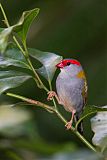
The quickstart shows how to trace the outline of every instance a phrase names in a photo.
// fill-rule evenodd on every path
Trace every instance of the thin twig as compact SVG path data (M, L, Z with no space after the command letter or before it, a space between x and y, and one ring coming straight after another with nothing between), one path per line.
M28 52L26 45L26 43L23 44L24 50L22 47L15 36L13 36L13 39L18 47L19 48L26 59L28 63L30 68L34 75L35 76L34 79L36 83L39 88L42 88L48 92L48 89L47 88L43 83L36 72L30 60ZM7 27L10 27L10 25L4 10L1 4L0 5L0 6L2 13L4 17L4 21Z
M4 17L4 21L8 28L9 27L10 27L7 17L3 8L0 2L0 7L3 15Z
M33 73L35 77L34 79L36 82L39 88L43 88L47 93L49 91L45 85L43 83L39 77L36 71L33 66L31 61L29 57L28 49L27 48L26 43L24 43L24 47L26 56L25 57Z
M13 97L21 100L30 104L42 107L42 108L47 109L51 111L55 112L55 108L54 110L53 106L50 106L39 101L33 100L29 98L26 98L26 97L15 94L7 92L6 94L5 92L5 95Z
M59 111L54 108L52 107L54 106L50 106L39 101L34 100L27 98L23 96L18 95L11 93L7 92L6 94L5 92L5 95L13 97L21 100L26 102L30 104L32 104L36 106L39 106L56 114L61 120L65 125L67 122L67 120L63 117ZM92 150L92 151L96 152L98 151L94 148L95 147L91 145L80 133L76 130L75 129L72 125L71 130L75 135L77 135L78 138L81 139L81 140L86 146Z

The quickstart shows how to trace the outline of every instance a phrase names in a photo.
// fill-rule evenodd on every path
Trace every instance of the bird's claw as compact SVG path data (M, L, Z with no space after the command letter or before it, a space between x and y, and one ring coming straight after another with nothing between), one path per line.
M67 130L71 129L72 125L72 122L70 121L68 122L67 122L65 126Z
M46 94L48 94L47 100L50 101L48 100L52 100L52 98L57 94L53 91L50 91Z

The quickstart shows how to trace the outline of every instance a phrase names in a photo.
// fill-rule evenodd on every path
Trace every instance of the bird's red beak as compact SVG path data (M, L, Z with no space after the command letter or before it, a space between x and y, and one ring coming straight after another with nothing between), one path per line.
M59 63L55 66L58 68L63 68L64 66L62 62Z

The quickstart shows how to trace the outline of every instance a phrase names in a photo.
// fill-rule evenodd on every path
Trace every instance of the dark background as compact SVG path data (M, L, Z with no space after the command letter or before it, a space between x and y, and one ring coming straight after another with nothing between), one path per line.
M10 0L8 1L0 0L5 10L10 23L12 25L16 23L20 17L23 11L32 9L36 7L40 8L40 12L37 18L32 25L28 35L27 43L29 47L36 48L43 51L47 51L55 53L60 55L66 58L74 58L79 60L83 66L86 73L87 78L88 82L88 104L92 104L100 106L106 105L107 101L107 76L106 72L107 66L107 52L106 54L107 47L106 43L107 25L107 12L106 10L107 4L106 0L60 0L55 1L49 0L45 1L39 0L28 0L24 1L16 0ZM12 130L8 133L9 127L4 130L5 127L0 129L1 131L1 140L0 144L1 152L0 156L5 159L9 158L9 156L14 159L20 158L25 159L30 159L32 160L42 156L43 157L54 154L59 152L64 153L69 151L71 152L79 150L85 147L80 140L71 133L65 130L64 126L61 121L52 114L50 114L42 109L31 107L25 107L25 111L30 112L30 119L22 125L20 130L20 125L12 126ZM22 86L14 90L14 93L18 93L25 96L37 99L41 101L46 102L46 93L38 89L35 85L33 81L28 81ZM84 133L86 138L91 142L92 134L89 119L84 122L85 129ZM0 100L1 100L1 105L4 105L4 102L9 103L17 102L12 98L7 98L6 96L2 96ZM66 113L65 109L60 108L61 112L68 118L70 117L69 113ZM0 13L0 27L3 27L2 16ZM55 78L53 81L53 88L55 88ZM14 132L18 126L19 127L18 132ZM27 154L29 156L24 156ZM5 147L2 145L5 144ZM5 118L5 112L4 115Z

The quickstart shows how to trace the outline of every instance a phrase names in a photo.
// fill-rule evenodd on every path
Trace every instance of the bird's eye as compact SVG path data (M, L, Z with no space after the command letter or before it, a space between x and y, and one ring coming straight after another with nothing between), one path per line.
M68 66L72 63L69 62L67 62L67 66Z

